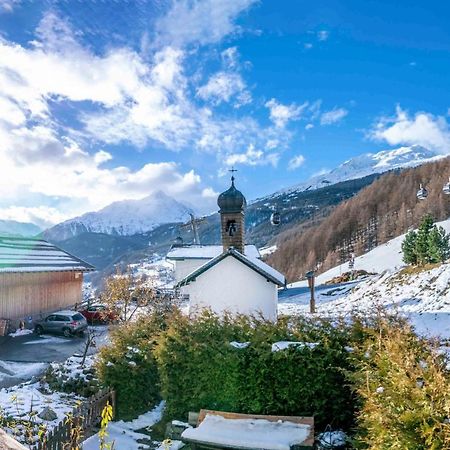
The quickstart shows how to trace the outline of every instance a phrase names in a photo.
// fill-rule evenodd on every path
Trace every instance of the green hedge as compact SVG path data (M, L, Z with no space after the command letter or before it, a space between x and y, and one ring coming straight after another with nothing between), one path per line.
M352 369L351 355L343 348L349 340L348 328L318 320L313 323L306 319L299 319L294 322L282 319L276 324L243 318L234 319L227 317L221 320L208 312L195 319L180 315L172 320L167 330L160 335L155 351L160 373L162 393L167 403L166 414L172 418L186 419L188 412L204 408L258 414L297 415L315 415L318 430L328 425L349 427L354 416L354 403L351 390L345 380L345 372ZM295 341L316 342L320 344L313 349L306 346L271 352L272 342L283 341ZM247 348L237 349L230 345L230 341L251 342Z
M154 316L142 318L132 323L122 325L111 333L111 345L104 347L100 350L97 369L100 380L105 385L111 387L116 391L117 409L116 417L122 419L131 419L151 409L160 398L160 384L157 363L152 351L158 335L165 326L165 321L160 317Z

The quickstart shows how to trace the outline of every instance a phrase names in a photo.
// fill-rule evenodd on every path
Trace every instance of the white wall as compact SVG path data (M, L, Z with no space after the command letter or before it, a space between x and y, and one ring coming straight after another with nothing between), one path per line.
M174 274L176 283L177 283L195 270L209 261L209 259L187 259L183 260L175 260L175 270Z
M277 307L278 297L277 286L235 258L230 256L221 261L198 277L195 281L186 286L181 288L183 294L188 294L190 299L190 312L194 312L206 307L218 314L228 311L232 313L240 313L248 315L261 316L266 319L275 321L277 317Z

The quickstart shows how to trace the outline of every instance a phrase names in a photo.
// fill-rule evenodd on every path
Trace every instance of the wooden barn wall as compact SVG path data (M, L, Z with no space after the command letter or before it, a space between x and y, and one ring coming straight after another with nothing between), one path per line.
M15 319L25 319L30 316L34 318L42 313L50 312L76 304L81 302L82 296L82 285L83 275L79 274L77 279L75 272L47 272L45 273L0 273L0 318Z

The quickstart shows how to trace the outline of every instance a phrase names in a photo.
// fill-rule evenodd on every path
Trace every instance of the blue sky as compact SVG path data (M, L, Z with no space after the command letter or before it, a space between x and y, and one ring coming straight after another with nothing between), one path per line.
M418 143L440 153L450 153L449 109L450 37L450 4L442 1L264 1L244 0L164 1L56 1L0 0L0 216L47 225L128 198L141 198L159 189L206 212L214 210L216 194L228 186L229 167L236 166L238 184L249 199L301 182L315 174L330 169L354 155Z

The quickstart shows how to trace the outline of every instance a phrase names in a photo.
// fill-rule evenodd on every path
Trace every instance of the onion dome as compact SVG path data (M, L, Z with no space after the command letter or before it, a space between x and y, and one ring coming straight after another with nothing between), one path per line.
M220 213L232 213L241 212L245 208L246 204L246 200L244 196L240 191L235 188L234 181L234 176L231 179L231 185L229 189L219 195L217 203L220 209Z

